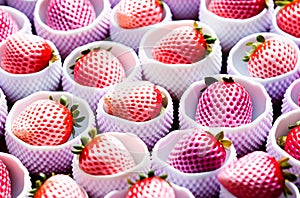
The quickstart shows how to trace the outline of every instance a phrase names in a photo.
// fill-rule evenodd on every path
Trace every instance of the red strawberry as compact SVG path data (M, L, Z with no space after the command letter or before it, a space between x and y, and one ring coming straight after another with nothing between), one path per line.
M133 158L130 153L121 141L117 138L112 135L104 133L97 135L95 134L97 133L95 129L92 129L89 133L91 140L87 138L81 138L82 145L78 146L74 146L74 150L72 152L79 155L79 167L85 172L92 175L111 175L126 171L127 171L135 166L135 162Z
M113 55L110 51L110 49L106 50L104 49L96 48L92 50L86 50L82 52L82 56L77 59L75 65L70 66L70 69L74 70L74 80L78 83L85 86L103 88L122 82L126 77L125 70L118 58Z
M232 194L237 197L250 198L272 198L279 197L283 193L288 194L291 192L286 188L285 190L285 179L288 179L292 181L298 177L289 173L283 172L282 169L290 168L292 166L287 163L288 159L289 158L285 158L277 162L275 158L264 152L260 151L255 151L255 152L248 154L234 162L225 167L218 175L218 179L223 186Z
M57 57L53 55L53 51L48 43L42 38L38 36L29 34L15 34L7 38L7 40L4 53L2 57L1 66L4 70L10 73L17 74L28 74L38 72L42 70L48 66L50 61L56 61Z
M96 14L93 6L90 1L91 0L50 0L47 11L46 20L47 25L53 29L58 30L66 31L75 29L87 26L91 24L95 19L96 18Z
M152 55L154 59L166 64L191 64L201 60L207 56L212 50L210 44L214 43L216 39L206 34L202 34L202 27L201 29L195 21L194 27L187 26L183 26L173 30L168 34L156 43L154 48L152 50Z
M240 84L236 82L230 77L228 78L223 78L221 82L213 78L205 78L205 81L208 86L203 92L200 97L197 107L195 118L196 122L204 126L215 127L236 127L245 124L250 123L252 118L252 102L250 96L245 88Z
M77 198L86 198L86 196L79 185L69 176L60 174L56 175L52 175L51 177L47 178L45 174L40 174L42 180L37 180L36 183L36 188L32 189L30 192L30 196L36 198L51 198L58 197Z
M291 43L283 38L279 37L270 38L266 40L263 36L260 35L256 38L258 42L250 42L245 45L252 46L252 51L244 57L243 61L248 62L248 71L250 76L255 77L262 78L262 79L274 77L284 74L291 71L295 68L298 58L297 54L297 50L293 47Z
M163 104L165 105L166 101L163 102L166 98L155 85L149 82L143 82L139 81L141 82L137 82L123 83L118 85L110 92L104 96L105 107L108 113L115 116L128 120L135 122L142 122L150 120L158 116L162 110Z
M156 177L153 171L149 171L148 176L140 175L140 179L135 182L135 183L130 180L128 180L128 182L131 186L127 192L126 194L126 198L135 198L139 197L156 198L162 197L160 198L175 198L175 194L174 190L170 184L166 181L167 175L157 176Z
M8 36L13 34L17 32L19 29L19 27L16 22L12 17L11 15L1 8L0 9L0 42L4 41Z
M78 105L76 104L73 105L70 110L67 107L67 99L65 96L61 96L60 101L56 101L51 98L38 100L33 103L25 108L18 116L13 122L12 127L12 133L17 137L23 141L31 145L43 146L44 145L59 145L65 143L69 138L72 133L74 134L74 127L81 127L78 123L83 121L85 117L78 117L80 113L78 109Z
M243 19L245 19L253 17L257 15L261 12L266 8L267 8L266 1L267 0L250 0L252 1L246 0L229 0L231 1L225 0L211 0L208 6L208 10L217 15L224 18Z
M276 5L281 6L283 7L279 10L279 11L276 17L277 24L280 29L285 32L295 37L300 38L300 30L299 32L300 26L300 1L298 0L282 0L278 1L275 1Z
M3 198L11 198L11 181L8 169L7 168L7 167L1 159L0 162L0 197Z
M117 20L120 27L128 29L131 29L138 28L155 24L161 22L163 19L163 8L161 0L121 0L117 6L118 6L116 13Z
M278 137L278 144L289 154L293 157L298 160L300 160L300 120L293 125L291 125L287 128L290 129L290 130L287 136L282 136Z
M184 135L174 147L171 151L168 158L168 162L171 166L180 171L186 173L198 173L212 171L217 169L222 166L226 159L226 153L225 148L227 149L231 146L231 142L227 140L223 140L224 136L223 132L219 133L216 137L208 132L201 129L195 129L192 133Z

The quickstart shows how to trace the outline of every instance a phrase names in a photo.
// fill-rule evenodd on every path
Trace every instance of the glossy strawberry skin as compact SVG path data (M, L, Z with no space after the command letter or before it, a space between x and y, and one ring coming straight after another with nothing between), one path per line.
M217 15L224 18L241 19L245 19L253 17L257 15L264 10L267 6L265 0L212 0L208 6L208 10Z
M12 125L12 130L13 134L23 141L31 145L43 146L48 145L59 145L65 143L69 138L72 132L73 124L73 118L71 113L69 109L64 106L56 101L51 100L47 99L42 99L44 100L39 100L26 107L18 116L14 121Z
M47 179L34 195L34 198L43 198L58 197L79 198L86 198L86 196L83 192L80 187L70 176L58 174L58 175L51 176L51 177Z
M91 24L95 20L96 16L96 14L93 6L89 0L51 0L48 7L47 11L46 20L46 24L53 29L58 30L65 31L72 30L87 26Z
M76 63L74 69L74 80L78 83L82 85L91 87L104 88L122 82L126 77L125 70L120 62L117 57L116 57L110 52L104 49L100 49L98 50L93 50L87 54L82 56Z
M262 151L255 151L255 152L248 154L234 162L222 169L218 176L218 179L223 186L232 194L237 197L254 198L270 198L279 197L283 193L284 187L284 177L279 165L275 158Z
M0 161L0 193L0 197L3 198L11 198L12 194L10 193L12 193L11 181L8 169L7 167L1 159Z
M168 164L178 170L185 173L198 173L212 171L217 169L222 166L226 159L226 152L223 146L214 136L207 132L200 129L195 129L194 133L184 135L174 147L170 153L168 159Z
M111 135L105 134L100 134L90 141L87 146L83 149L81 154L79 156L79 167L85 172L92 175L111 175L126 171L134 167L135 163L131 155L121 141L115 137Z
M118 8L116 14L118 23L120 27L127 29L141 28L142 27L152 25L161 22L163 19L163 8L161 4L160 4L158 0L121 0L117 6L118 6Z
M282 38L271 38L266 40L263 44L259 45L250 57L248 64L248 71L250 76L264 79L278 76L286 73L292 71L295 67L298 59L296 50L291 43L286 40Z
M196 111L195 121L203 126L216 127L237 127L246 124L250 123L252 119L252 110L253 108L251 99L249 94L245 88L241 84L234 82L230 82L220 81L212 84L206 88L200 96Z
M144 197L151 198L156 198L160 197L169 198L175 198L175 194L174 191L168 182L156 176L149 178L147 178L137 183L131 187L130 188L126 195L126 198Z
M159 41L155 45L152 51L152 55L154 59L166 64L191 64L197 62L201 60L206 56L207 52L207 48L206 41L203 35L199 31L192 27L188 26L183 26L173 30Z
M4 53L2 57L1 66L4 70L10 73L15 74L29 74L38 72L46 68L49 64L52 58L52 51L51 47L44 39L40 37L35 35L25 34L15 34L8 37L6 44Z
M284 150L293 157L298 160L300 160L300 126L295 126L290 130L286 139L286 144L285 142Z
M123 83L116 86L112 92L110 92L104 96L105 107L108 113L115 116L131 121L136 122L144 122L152 119L158 116L161 110L162 106L162 95L160 91L154 84L147 82L133 82L129 83Z
M285 6L278 12L276 20L277 22L278 27L283 31L295 37L300 38L300 30L299 32L300 26L300 13L299 15L300 9L300 1L299 0L292 2Z
M0 9L0 42L4 41L8 36L13 34L17 32L19 29L19 27L14 19L6 11L1 8Z

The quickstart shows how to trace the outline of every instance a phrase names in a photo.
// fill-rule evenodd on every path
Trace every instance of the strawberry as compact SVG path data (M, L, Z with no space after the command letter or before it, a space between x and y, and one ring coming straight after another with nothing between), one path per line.
M154 59L163 63L168 64L191 64L201 60L205 58L212 50L210 44L214 43L216 39L211 37L210 35L204 34L202 32L202 28L198 26L197 22L194 22L194 27L187 26L183 26L175 29L162 38L157 42L152 50L152 55Z
M78 123L83 121L85 118L84 116L78 117L80 113L78 104L74 104L70 109L67 108L69 105L65 96L61 96L60 101L56 101L51 97L48 99L41 99L34 102L25 108L17 117L13 122L12 127L12 133L17 137L23 141L31 145L35 145L40 146L49 145L53 146L56 145L60 145L68 141L70 135L75 133L74 127L81 127Z
M97 131L93 128L89 133L91 140L85 137L81 138L82 145L74 146L73 153L79 155L79 167L85 172L92 175L111 175L127 171L132 168L136 166L133 158L130 153L121 141L117 138L112 135L103 133L96 135Z
M125 70L118 58L113 55L110 51L110 49L107 50L99 48L96 48L92 50L88 49L82 52L82 56L77 59L75 64L70 66L70 69L73 70L74 80L78 83L82 85L92 87L103 88L122 82L126 77Z
M0 42L4 41L8 36L13 34L17 32L19 29L19 27L16 22L12 17L11 15L1 8L0 9Z
M275 3L278 6L282 6L282 7L279 11L276 16L276 21L279 28L283 31L295 37L300 38L300 30L299 32L300 26L300 1L298 0L279 0L281 1L276 0Z
M177 143L171 151L168 157L168 164L178 170L185 173L198 173L212 171L217 169L222 166L226 159L226 153L225 149L227 149L231 146L231 142L227 140L223 140L224 136L223 132L220 132L216 137L208 132L201 129L196 129L190 134L185 134Z
M57 198L61 197L76 198L86 198L86 196L84 192L83 192L81 188L70 176L61 174L54 175L54 174L48 178L45 174L40 173L39 176L40 176L42 180L38 180L35 182L36 186L35 188L31 190L29 195L30 197L39 198L52 198L57 197Z
M297 51L290 42L286 40L282 37L276 37L270 38L266 40L261 34L256 38L258 42L250 42L245 45L252 46L252 50L244 57L243 61L248 62L248 71L250 76L264 79L278 76L286 73L292 71L295 67L298 59L297 55Z
M155 85L149 82L137 82L123 83L118 85L111 91L107 93L104 97L105 108L108 114L110 114L130 121L137 122L144 122L152 119L158 116L167 103L166 98Z
M151 169L151 171L149 171L147 176L141 175L139 175L140 179L135 182L135 183L128 179L128 183L131 185L129 189L126 194L126 198L135 198L139 197L156 198L162 197L163 198L175 198L175 194L174 190L170 184L166 181L167 175L157 176L156 177L154 173Z
M53 29L57 30L66 31L75 29L87 26L91 24L95 19L96 18L96 14L93 6L90 1L91 0L50 0L47 10L46 17L46 24Z
M264 152L260 151L255 151L244 156L240 158L236 161L230 164L223 169L221 171L218 175L218 179L223 186L232 194L236 197L251 198L271 198L280 197L281 193L289 194L292 192L287 188L285 188L285 179L293 181L297 178L296 176L286 172L283 172L283 170L291 167L288 163L288 158L284 158L278 162L275 159L275 158Z
M138 28L155 24L161 22L163 19L163 5L161 1L162 0L146 0L148 1L142 0L121 0L118 5L116 13L117 21L120 27L128 29L131 29Z
M53 62L57 60L57 56L53 55L53 51L48 43L42 38L38 36L30 34L21 34L17 33L7 38L7 40L3 56L2 55L1 67L6 71L13 74L28 74L38 72L49 66L49 62Z
M1 159L0 161L0 193L0 197L3 198L11 198L12 194L11 196L11 181L8 169L7 168L7 167Z
M249 94L245 88L240 84L236 82L231 77L227 78L225 77L220 81L215 80L217 79L207 77L205 80L207 87L200 96L196 111L195 120L198 123L204 126L215 127L236 127L245 124L250 123L252 118L252 102Z
M293 157L298 160L300 160L300 120L293 125L288 126L289 131L290 130L287 136L280 136L277 141L279 146L283 148L287 153Z
M211 0L208 6L208 10L217 15L224 18L241 19L245 19L253 17L257 15L261 12L266 8L267 8L266 0L250 0L252 1L246 0L229 0L231 1L225 0Z

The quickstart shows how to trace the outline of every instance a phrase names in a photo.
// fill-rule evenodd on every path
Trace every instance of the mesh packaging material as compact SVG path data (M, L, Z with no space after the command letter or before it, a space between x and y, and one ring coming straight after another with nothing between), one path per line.
M128 187L127 178L129 178L133 181L137 179L139 174L145 174L149 171L150 167L150 154L144 142L134 134L114 132L107 133L116 137L121 141L131 154L136 163L136 166L129 170L125 172L118 173L113 175L101 175L97 176L88 174L81 170L78 163L78 156L74 156L73 161L72 168L73 172L73 176L76 182L83 187L91 198L95 197L96 198L103 198L105 195L114 190L120 190L124 189Z
M285 93L284 96L282 104L282 106L281 110L282 114L289 112L296 109L299 109L299 101L298 101L300 98L299 99L300 89L300 79L296 79L288 88Z
M3 92L1 88L0 91L0 136L2 136L4 134L5 130L5 124L8 112L8 108L5 94Z
M200 21L209 25L213 29L214 29L221 43L223 53L228 53L233 46L242 38L252 33L261 32L266 32L270 28L272 15L273 11L273 1L268 1L268 9L266 8L260 13L253 17L246 19L240 20L242 19L234 19L224 18L217 15L208 10L208 6L211 0L201 0L199 18Z
M6 3L7 5L17 9L24 13L32 23L33 20L33 16L35 5L37 1L38 0L6 0Z
M97 41L77 48L66 58L63 65L63 69L62 86L63 90L72 93L77 96L86 100L89 104L93 111L96 112L98 102L102 97L111 87L103 88L103 89L91 87L84 86L79 84L74 81L74 78L69 67L74 64L76 60L80 55L83 50L95 48L100 46L104 49L112 48L110 52L114 54L114 56L118 58L125 70L127 78L123 82L128 82L141 80L142 76L141 71L141 67L140 62L135 52L130 48L122 44L117 43L109 41Z
M252 101L253 106L252 119L251 123L232 128L228 127L206 127L208 131L218 133L216 132L224 131L225 136L229 138L235 146L238 156L242 156L248 153L258 149L265 143L268 134L272 126L273 114L271 99L262 85L256 82L253 82L251 79L239 76L231 76L235 82L240 83L246 89L249 94ZM183 95L179 105L179 120L181 129L185 129L199 127L204 127L196 123L195 118L197 105L202 89L206 87L204 80L193 83L186 91ZM231 75L220 75L214 77L220 80L223 77Z
M12 74L0 68L0 79L1 77L0 85L7 97L7 101L12 103L38 91L52 91L56 90L59 86L62 73L62 64L60 56L58 51L54 44L51 41L47 40L47 43L50 45L58 59L54 62L50 62L48 67L38 72L30 74ZM0 47L0 60L1 62L3 51L4 53L5 44Z
M37 174L41 172L47 174L51 174L52 172L67 173L71 170L71 167L73 155L70 151L73 149L73 145L80 144L80 139L82 135L87 136L88 132L91 128L95 126L95 120L94 115L88 104L83 100L67 92L58 92L40 91L42 92L37 92L27 97L16 102L13 106L7 118L6 124L6 128L5 139L7 143L7 147L9 152L20 159L20 160L28 170L32 174ZM72 104L79 104L79 109L82 115L86 117L82 124L82 128L75 128L75 136L70 138L66 143L56 146L33 146L28 144L24 142L18 138L12 133L11 128L13 122L22 110L24 110L27 106L40 99L47 99L50 95L56 100L62 95L66 96L71 103Z
M286 40L291 42L291 43L297 51L298 60L293 70L284 74L274 77L262 79L260 78L250 78L254 81L261 83L265 88L272 99L272 102L276 104L281 102L283 98L284 94L291 83L300 77L300 53L299 49L296 44L289 39L285 38ZM246 52L250 50L249 46L246 46L246 43L256 41L256 37L259 35L265 36L265 39L276 37L282 38L278 35L273 33L256 33L247 36L239 41L231 50L228 57L227 66L229 74L240 75L247 77L251 77L250 76L247 70L247 62L242 61L243 57L244 57Z
M152 153L152 168L157 175L164 174L168 174L168 181L188 189L192 192L195 197L218 197L220 189L220 184L217 179L217 175L221 169L230 163L236 160L236 152L234 146L231 146L229 150L226 153L226 160L221 168L213 171L201 173L184 173L179 171L167 164L167 159L169 154L175 145L181 138L185 134L193 132L193 129L186 130L180 130L174 131L170 133L166 136L158 141L155 146Z
M100 40L104 40L109 34L109 19L111 12L110 4L109 0L91 0L91 2L94 7L96 14L96 19L90 25L80 28L72 30L67 31L63 31L55 30L46 25L46 16L49 0L40 0L42 1L37 1L34 12L34 22L37 34L42 37L51 40L55 44L59 51L63 59L72 51L79 46L87 44L94 41Z
M100 131L107 132L112 131L127 132L135 134L139 137L146 143L147 147L151 150L157 141L168 133L172 126L173 120L173 105L172 100L168 92L164 88L157 86L157 87L167 98L168 103L166 108L159 116L148 121L142 122L136 122L130 121L108 114L104 108L104 98L100 99L98 106L96 118L98 126Z
M192 64L165 64L153 59L152 54L152 49L159 40L174 29L183 26L189 26L193 27L194 21L188 20L184 20L180 21L172 21L161 25L157 28L150 30L146 33L142 39L140 44L139 55L142 65L142 70L145 80L151 81L155 84L163 87L168 90L171 96L174 100L179 100L186 89L195 81L202 80L204 76L219 74L221 67L222 56L220 44L218 40L212 45L212 52L208 56L201 60ZM208 34L215 38L217 37L213 30L208 26L198 21L198 26L203 28L203 33Z

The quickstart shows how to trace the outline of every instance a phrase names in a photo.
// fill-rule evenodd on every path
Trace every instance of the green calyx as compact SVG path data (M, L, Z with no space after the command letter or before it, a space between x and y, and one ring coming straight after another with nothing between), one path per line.
M79 123L83 122L85 120L85 116L80 116L79 104L75 104L73 105L69 108L70 104L66 96L62 95L57 102L58 102L62 105L69 109L70 111L72 115L72 124L73 122L72 132L73 138L75 134L75 127L80 128L78 127L82 127ZM51 96L49 96L49 99L55 101L53 97Z
M295 124L291 125L288 126L288 129L292 129L296 127L300 126L300 121L296 121L298 122L295 122Z
M278 162L278 163L281 169L282 170L288 169L292 167L291 164L288 163L289 158L287 157L285 157L281 159ZM282 171L284 178L286 180L290 182L293 182L297 180L298 176L294 174L287 172ZM292 191L285 185L284 192L285 197L286 197L290 195L292 195Z
M250 42L246 43L246 46L250 46L253 48L248 52L246 52L246 54L242 60L245 62L248 62L249 61L251 56L257 49L257 48L265 42L265 38L261 35L258 35L256 38L256 42Z
M204 87L201 91L202 92L204 92L207 88L208 87L214 83L218 82L219 80L213 77L204 77L204 80L206 87ZM223 77L222 80L227 83L233 83L235 82L232 77Z
M275 0L275 5L282 7L283 7L293 2L298 1L296 0Z
M206 55L209 55L212 51L211 43L212 44L214 44L217 39L207 34L203 34L203 30L202 32L203 29L200 27L199 26L197 22L195 20L193 26L196 31L197 31L202 35L203 35L204 38L206 42Z
M74 69L76 64L80 59L88 54L93 51L98 51L102 49L100 46L98 47L96 47L92 49L87 49L81 52L81 55L75 59L75 63L73 65L69 66L70 71L71 69L71 74L74 74ZM112 47L111 47L107 49L105 50L107 51L111 51L112 49Z
M143 175L144 174L139 174L139 179L134 182L130 179L128 177L127 182L130 186L129 188L132 186L136 183L148 178L151 178L156 176L153 170L150 170L147 174L147 176ZM166 180L168 176L169 175L164 174L166 175L157 176L160 178L164 180Z
M164 9L163 2L162 0L157 0L158 4L163 8L161 9Z
M36 193L39 189L44 183L48 178L44 173L39 173L39 175L37 175L41 178L40 179L35 181L35 183L34 188L29 191L28 196L29 197L34 197ZM54 176L55 175L53 172L51 176Z
M86 147L91 140L94 139L97 134L97 130L94 128L92 129L88 132L89 138L87 137L81 137L81 145L75 145L73 146L73 150L71 151L73 154L80 155L85 147Z
M282 135L284 136L279 136L277 139L277 143L283 150L284 148L286 143L287 137L287 135ZM289 125L288 128L290 130L296 127L299 127L300 125L300 121L296 121L298 122L295 122L295 124Z
M224 140L224 132L222 131L216 135L215 138L222 144L225 149L229 149L231 147L232 143L232 142L228 140Z
M59 59L57 55L54 54L55 51L52 49L52 55L50 60L49 61L49 62L53 62L52 63L58 60Z

